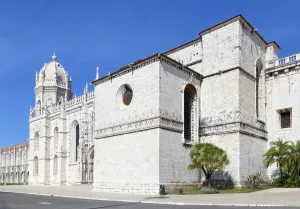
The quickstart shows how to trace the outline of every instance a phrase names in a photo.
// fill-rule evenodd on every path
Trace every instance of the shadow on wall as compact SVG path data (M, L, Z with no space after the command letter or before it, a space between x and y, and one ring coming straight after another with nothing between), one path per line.
M219 189L224 188L232 188L234 187L234 183L233 182L232 177L229 173L222 170L219 170L214 173L212 177L212 183L213 187L215 187Z

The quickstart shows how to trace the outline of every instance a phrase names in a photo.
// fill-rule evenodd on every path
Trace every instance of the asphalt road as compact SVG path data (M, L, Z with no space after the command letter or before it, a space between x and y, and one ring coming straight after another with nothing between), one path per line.
M222 207L216 206L186 206L168 205L146 204L137 203L121 202L106 201L90 200L78 199L57 197L43 196L24 194L6 193L0 192L0 209L106 209L104 208L113 209L158 209L162 208L167 209L193 209L198 208L205 209L232 209L230 208L239 209L245 209L250 207L234 207L226 206ZM292 207L275 207L282 209L292 209ZM265 207L253 207L256 209L265 209Z

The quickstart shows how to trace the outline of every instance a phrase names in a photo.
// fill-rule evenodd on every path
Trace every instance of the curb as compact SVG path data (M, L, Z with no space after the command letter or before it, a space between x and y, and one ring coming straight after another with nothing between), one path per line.
M230 207L234 206L243 207L300 207L300 206L281 205L263 204L223 204L203 203L197 203L177 202L165 202L137 200L124 200L110 199L104 198L84 197L72 196L62 195L48 194L24 192L8 191L0 191L0 192L9 193L25 194L41 196L57 197L68 198L78 199L93 200L105 201L124 202L133 203L152 204L168 205L193 206L225 206Z

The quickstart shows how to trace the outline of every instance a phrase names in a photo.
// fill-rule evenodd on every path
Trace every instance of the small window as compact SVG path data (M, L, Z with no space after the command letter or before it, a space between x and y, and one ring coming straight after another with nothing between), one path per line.
M285 64L285 59L281 59L280 61L279 59L279 63L280 65Z
M289 109L285 110L280 111L280 116L281 126L282 130L284 128L291 128L291 110Z
M293 62L296 61L296 56L293 56L289 57L289 62Z
M39 172L38 161L38 157L36 157L38 156L34 157L34 174L37 175L39 174L38 170Z
M39 149L39 134L40 133L36 132L34 138L34 149L37 150Z

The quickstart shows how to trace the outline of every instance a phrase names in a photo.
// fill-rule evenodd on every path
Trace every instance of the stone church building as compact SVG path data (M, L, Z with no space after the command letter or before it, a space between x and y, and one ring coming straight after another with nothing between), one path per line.
M97 67L96 78L92 82L95 91L89 92L86 85L83 95L77 96L72 93L72 80L68 73L58 61L56 55L36 73L36 83L34 91L36 96L35 107L30 110L29 129L29 145L27 154L26 180L30 184L55 185L66 185L92 182L94 191L146 193L151 194L158 193L160 184L170 187L175 184L187 184L201 181L205 177L199 171L188 171L189 153L195 143L210 142L224 149L229 156L230 164L214 176L214 180L230 181L239 187L244 186L248 175L260 171L268 180L273 173L275 165L268 170L263 167L262 156L268 148L270 141L279 139L296 141L300 127L300 95L298 91L300 84L300 53L278 59L279 45L275 42L267 42L253 26L243 16L239 15L198 33L199 37L189 42L163 53L158 53L125 66L110 74L100 78ZM17 181L8 175L14 176L17 161L9 161L16 152L4 147L1 151L1 181Z

